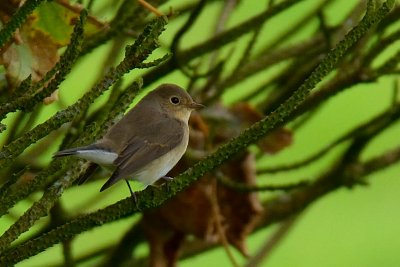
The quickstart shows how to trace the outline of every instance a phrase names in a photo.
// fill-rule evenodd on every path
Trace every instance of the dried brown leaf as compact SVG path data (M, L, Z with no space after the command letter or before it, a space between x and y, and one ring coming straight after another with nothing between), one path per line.
M55 90L50 96L43 99L44 104L47 105L52 104L54 102L58 101L59 97L59 90Z
M245 243L246 237L254 228L256 222L263 209L256 192L245 193L239 192L232 188L219 184L217 192L218 196L218 201L221 213L225 221L225 230L228 241L240 251L243 255L248 256L248 252ZM250 186L256 185L256 178L255 159L254 155L249 152L246 152L221 167L221 170L224 176L236 182Z
M245 243L248 234L252 231L259 216L262 211L262 207L255 192L243 193L219 183L215 191L215 174L209 174L193 184L187 189L168 201L158 209L144 213L143 220L144 230L149 239L151 254L151 266L175 266L181 243L185 236L193 236L207 243L220 242L225 236L229 243L239 250L244 255L248 255ZM213 109L207 111L209 116L202 116L194 113L190 120L191 132L189 145L191 149L214 149L221 142L225 142L236 134L243 124L242 119L247 123L252 123L260 118L248 105L241 105L241 115L234 114L226 108L224 112L222 106L215 110L228 114L224 120L217 119L212 113ZM249 152L245 152L221 166L219 172L227 178L245 185L254 186L256 182L255 157ZM187 156L182 158L168 175L173 177L192 166L195 160ZM212 203L212 199L216 199L218 208L219 214L215 214ZM218 231L217 218L224 232ZM231 125L227 131L223 131L227 125Z
M40 31L30 29L25 26L21 29L20 34L23 42L19 44L14 43L9 46L0 57L0 64L4 65L7 71L6 76L9 84L12 89L19 85L22 80L31 75L33 81L38 81L55 65L59 58L58 51L59 46L53 42L51 38Z

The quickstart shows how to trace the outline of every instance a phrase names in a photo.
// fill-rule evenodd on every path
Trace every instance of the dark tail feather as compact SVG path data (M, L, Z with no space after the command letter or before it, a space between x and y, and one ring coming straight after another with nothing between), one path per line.
M77 154L78 148L70 148L72 149L68 149L56 152L57 153L53 154L53 158L66 156L73 155Z
M84 174L77 180L77 184L79 185L83 184L98 168L100 166L96 164L91 162L89 166L86 170Z
M73 148L60 151L59 151L54 154L53 153L53 158L66 156L75 155L79 153L79 151L92 150L97 148L97 146L95 145L88 145L88 146Z
M116 169L111 176L103 186L101 187L100 192L101 192L108 188L121 179L120 174L119 176L119 171L120 170Z

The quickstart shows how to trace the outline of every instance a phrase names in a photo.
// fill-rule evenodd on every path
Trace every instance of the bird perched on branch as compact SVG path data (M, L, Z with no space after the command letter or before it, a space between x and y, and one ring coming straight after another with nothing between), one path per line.
M166 175L174 166L184 154L188 145L189 133L188 121L192 111L203 107L203 105L196 103L188 93L178 86L173 84L163 84L147 95L119 121L109 129L103 138L90 145L63 150L55 153L54 157L60 157L72 155L82 158L103 166L111 167L113 171L112 175L102 187L101 192L120 180L125 179L132 195L135 197L127 180L131 179L139 181L146 187Z

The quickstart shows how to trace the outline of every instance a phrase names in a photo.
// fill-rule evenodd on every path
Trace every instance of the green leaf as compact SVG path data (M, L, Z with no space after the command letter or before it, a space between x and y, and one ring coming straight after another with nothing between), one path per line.
M72 20L77 19L78 15L57 4L57 3L48 2L36 9L33 15L34 16L34 20L32 24L32 28L36 28L46 34L50 35L53 40L53 42L57 43L61 46L66 46L69 42L70 36L72 32Z

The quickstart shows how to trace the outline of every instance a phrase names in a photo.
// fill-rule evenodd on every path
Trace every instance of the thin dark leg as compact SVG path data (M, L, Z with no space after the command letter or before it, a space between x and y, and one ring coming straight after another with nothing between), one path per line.
M130 185L128 181L129 180L125 180L131 194L131 198L132 197L135 204L138 209L138 207L136 195L132 190Z

